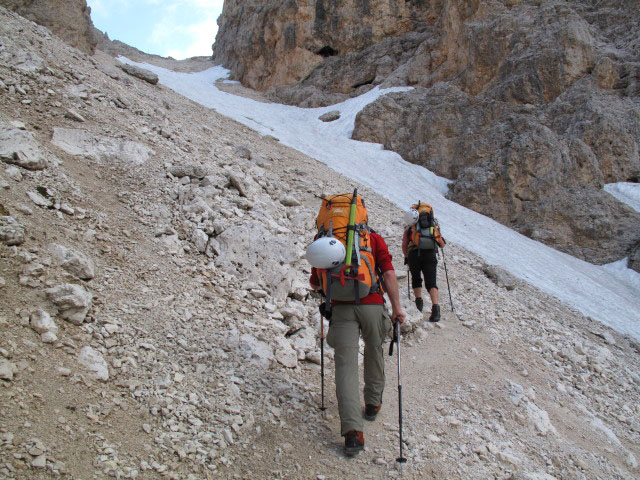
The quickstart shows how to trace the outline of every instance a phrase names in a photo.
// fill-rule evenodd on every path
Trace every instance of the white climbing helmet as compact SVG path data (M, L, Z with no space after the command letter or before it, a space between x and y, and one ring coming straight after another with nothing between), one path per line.
M406 211L404 215L404 222L405 226L409 226L413 225L417 223L419 217L419 213L418 211L414 209L409 209L411 210Z
M346 251L344 246L339 240L334 237L323 237L316 240L307 247L306 258L313 267L323 269L335 267L344 262L346 255Z

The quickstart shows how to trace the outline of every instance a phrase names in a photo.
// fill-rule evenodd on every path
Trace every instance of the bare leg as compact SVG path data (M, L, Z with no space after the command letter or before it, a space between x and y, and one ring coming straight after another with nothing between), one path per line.
M415 298L421 298L422 295L421 290L422 290L421 287L417 287L419 288L414 288L413 290Z
M438 305L439 303L439 290L436 288L431 288L429 291L430 298L433 305Z

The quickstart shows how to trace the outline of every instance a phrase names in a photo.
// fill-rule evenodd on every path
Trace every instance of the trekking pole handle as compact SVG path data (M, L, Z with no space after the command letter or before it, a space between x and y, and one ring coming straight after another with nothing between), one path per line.
M398 342L398 337L396 329L397 322L395 322L393 327L394 331L393 330L393 335L389 348L389 356L392 356L393 354L393 349L394 343Z
M396 342L398 351L397 350L398 364L397 362L398 370L398 385L401 386L400 377L400 341L401 333L400 326L399 322L396 322L395 325L396 330L395 337Z

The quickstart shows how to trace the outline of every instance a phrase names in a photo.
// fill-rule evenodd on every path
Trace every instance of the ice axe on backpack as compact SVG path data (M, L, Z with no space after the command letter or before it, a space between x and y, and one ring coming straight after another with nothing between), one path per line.
M349 269L352 265L352 257L354 241L355 225L356 212L357 202L357 187L353 193L350 206L349 219L347 229L347 238L346 251L345 266Z

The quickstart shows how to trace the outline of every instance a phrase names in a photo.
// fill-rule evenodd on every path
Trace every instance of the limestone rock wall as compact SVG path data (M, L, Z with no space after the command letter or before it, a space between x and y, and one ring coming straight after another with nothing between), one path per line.
M218 19L219 29L214 46L214 60L224 63L244 85L259 90L265 90L271 87L293 84L303 79L316 67L323 64L325 60L357 52L376 44L388 37L394 37L414 30L423 24L433 23L439 16L444 2L440 0L427 2L423 1L355 0L340 2L333 0L293 0L270 2L255 0L243 1L234 0L225 2L222 15Z
M0 0L0 6L10 9L24 17L48 28L57 36L70 45L88 54L93 54L98 40L90 15L91 10L87 5L86 0Z

